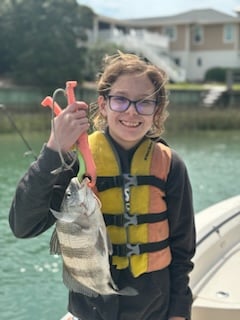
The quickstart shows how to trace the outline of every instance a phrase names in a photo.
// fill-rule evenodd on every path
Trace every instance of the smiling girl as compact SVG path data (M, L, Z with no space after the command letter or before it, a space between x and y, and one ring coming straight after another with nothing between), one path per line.
M97 173L96 192L102 203L102 210L113 249L113 253L110 260L112 276L119 289L129 286L137 290L138 296L123 296L119 295L90 297L74 292L69 292L69 311L72 315L68 319L95 320L182 320L191 318L192 295L189 286L189 274L193 267L191 260L195 251L195 230L191 188L186 167L181 158L161 138L167 113L166 75L162 70L136 55L119 52L115 55L105 57L104 67L97 80L98 99L96 104L92 104L94 131L89 137L90 148L96 165ZM86 113L87 105L83 102L76 102L65 109L54 121L55 130L51 134L38 159L29 169L18 185L10 212L10 226L17 237L30 237L39 235L55 223L55 219L51 213L50 208L59 209L66 188L71 178L77 175L79 167L77 162L73 167L55 175L51 172L61 165L57 150L60 148L67 163L72 161L71 148L79 136L89 130L89 120Z

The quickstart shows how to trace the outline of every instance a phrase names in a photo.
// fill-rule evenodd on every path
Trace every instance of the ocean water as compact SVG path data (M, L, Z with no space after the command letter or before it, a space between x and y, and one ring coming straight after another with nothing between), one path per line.
M59 320L67 311L67 299L68 293L62 282L61 273L61 258L49 255L49 241L52 229L34 239L16 239L9 228L8 221L8 212L17 183L33 160L32 155L24 156L26 148L18 134L0 136L0 148L1 152L0 163L0 244L1 252L0 277L0 308L1 320L13 319L18 320ZM180 133L176 135L166 135L165 139L179 154L184 160L187 166L193 190L194 205L196 213L217 202L239 194L240 190L240 135L238 131L214 132L200 132ZM41 145L47 138L46 134L30 134L25 137L37 154L40 150Z

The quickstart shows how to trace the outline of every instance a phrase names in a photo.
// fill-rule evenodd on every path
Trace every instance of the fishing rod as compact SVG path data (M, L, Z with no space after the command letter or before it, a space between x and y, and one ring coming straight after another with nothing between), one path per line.
M32 154L36 161L37 157L37 156L25 138L22 133L19 129L14 121L14 120L11 115L7 109L5 105L1 104L0 105L0 110L2 110L7 117L13 127L18 134L21 138L28 150L28 152L25 152L25 156L26 155Z

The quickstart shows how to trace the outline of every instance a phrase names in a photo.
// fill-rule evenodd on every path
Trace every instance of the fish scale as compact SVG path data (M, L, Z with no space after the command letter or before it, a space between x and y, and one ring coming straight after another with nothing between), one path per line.
M56 219L56 227L52 236L50 246L51 253L56 254L61 254L63 262L63 281L69 290L90 296L118 294L125 295L136 295L137 293L135 289L129 287L119 290L111 276L109 260L109 256L112 252L112 248L108 236L106 227L101 210L101 205L100 201L88 185L89 181L87 177L80 183L77 177L74 177L66 190L61 207L59 212L51 210Z

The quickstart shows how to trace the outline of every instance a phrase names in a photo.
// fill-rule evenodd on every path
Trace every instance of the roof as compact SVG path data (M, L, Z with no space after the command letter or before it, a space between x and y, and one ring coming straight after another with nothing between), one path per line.
M127 24L133 26L137 26L141 25L142 27L157 26L161 25L182 24L191 24L193 23L206 24L227 23L240 22L240 16L234 16L218 11L214 9L206 8L208 9L198 9L192 10L174 15L168 16L144 18L119 20L99 16L101 21L103 17L103 21L111 20L113 22L125 25Z

